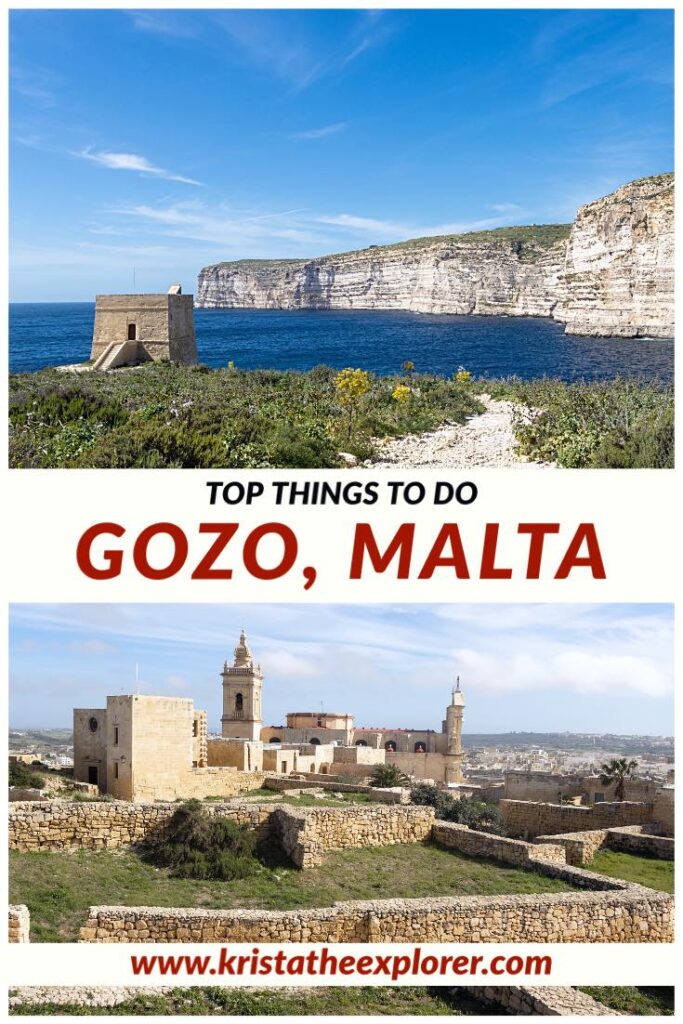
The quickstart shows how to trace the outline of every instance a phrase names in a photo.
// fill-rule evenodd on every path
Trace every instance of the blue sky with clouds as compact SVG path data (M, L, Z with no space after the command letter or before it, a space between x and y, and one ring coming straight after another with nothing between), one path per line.
M63 605L13 605L10 610L10 723L14 726L69 726L73 706L103 706L107 695L134 692L137 662L140 693L188 696L208 712L210 729L218 731L221 711L221 666L232 654L241 626L245 626L252 651L265 673L264 716L268 724L281 724L287 711L324 709L354 713L358 725L439 728L455 675L460 674L467 701L465 732L522 730L673 734L673 611L669 605L565 605L561 604L467 605L263 605L67 604Z
M221 259L315 255L414 236L511 224L570 221L578 205L604 194L630 179L672 169L673 15L670 11L619 10L489 11L240 11L14 10L11 15L11 176L12 298L18 301L90 300L95 292L131 290L133 266L138 290L160 290L176 279L193 291L198 268Z

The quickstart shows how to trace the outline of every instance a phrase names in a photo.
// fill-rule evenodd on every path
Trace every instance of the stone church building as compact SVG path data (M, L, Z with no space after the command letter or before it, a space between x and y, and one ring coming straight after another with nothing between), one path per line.
M264 726L262 708L264 677L260 666L254 660L243 630L234 651L232 664L225 663L221 672L223 699L220 737L207 736L207 712L196 710L191 699L135 695L108 697L106 708L74 709L74 776L79 781L88 782L120 799L140 800L219 796L239 791L239 775L244 772L304 773L367 777L376 764L393 763L414 779L429 779L446 787L462 784L462 729L465 704L458 680L439 731L383 728L355 728L353 714L305 711L288 713L285 726Z

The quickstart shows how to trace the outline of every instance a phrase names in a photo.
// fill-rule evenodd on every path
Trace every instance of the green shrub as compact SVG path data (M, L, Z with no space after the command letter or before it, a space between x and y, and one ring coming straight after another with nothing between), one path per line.
M162 838L150 847L147 853L148 859L156 865L170 868L172 876L180 878L231 880L245 878L258 872L261 867L256 857L256 834L225 819L209 816L199 800L190 800L179 807L170 820Z
M435 807L436 818L466 825L473 829L498 834L503 834L501 815L498 806L468 797L455 798L448 792L428 783L419 783L411 789L411 803Z
M31 770L31 767L21 762L9 761L9 785L22 788L43 789L45 786L45 780L43 775Z

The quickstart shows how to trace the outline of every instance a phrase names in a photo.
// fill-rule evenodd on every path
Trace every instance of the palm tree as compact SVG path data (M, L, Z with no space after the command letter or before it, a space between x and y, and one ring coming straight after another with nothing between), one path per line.
M602 765L601 770L600 781L602 785L608 785L615 784L615 796L617 801L623 801L625 798L625 783L627 779L632 777L638 765L637 760L629 760L625 758L616 758Z
M386 763L388 764L377 764L372 773L370 781L370 786L378 788L386 788L409 785L410 781L407 775L403 772L394 764Z

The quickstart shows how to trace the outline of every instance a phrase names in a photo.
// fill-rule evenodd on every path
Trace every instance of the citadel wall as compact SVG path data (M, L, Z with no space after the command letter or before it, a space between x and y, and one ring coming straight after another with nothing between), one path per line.
M531 838L541 835L547 836L555 833L580 832L596 829L636 824L645 824L653 822L653 807L652 803L630 802L600 803L590 807L521 801L502 799L500 805L503 824L510 835Z

